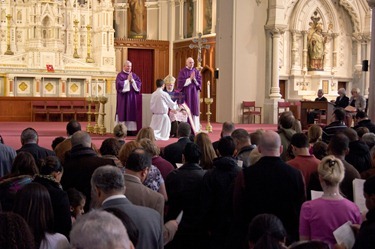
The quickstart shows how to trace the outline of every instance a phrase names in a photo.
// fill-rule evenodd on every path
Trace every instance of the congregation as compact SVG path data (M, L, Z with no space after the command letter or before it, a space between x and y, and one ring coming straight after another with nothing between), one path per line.
M334 239L333 231L350 220L356 238L353 248L358 249L375 248L375 142L374 125L364 112L356 112L357 125L353 128L341 125L346 113L339 108L334 111L334 123L323 128L316 124L311 125L305 133L298 129L297 121L290 111L280 115L277 131L258 130L250 134L244 129L236 129L232 122L224 122L220 140L212 142L206 133L193 134L190 124L182 121L177 128L178 141L163 148L157 147L154 129L150 127L141 128L134 141L126 141L126 126L120 122L114 129L114 136L104 140L99 149L92 143L90 135L82 130L79 121L72 120L66 125L67 138L59 137L52 141L52 149L38 146L38 132L33 128L24 129L20 135L22 147L17 150L0 143L0 248L39 248L43 249L88 248L101 249L124 248L150 249L155 248L177 249L238 248L348 248ZM365 179L363 190L368 212L364 213L354 202L353 179ZM311 191L321 191L321 197L312 198Z

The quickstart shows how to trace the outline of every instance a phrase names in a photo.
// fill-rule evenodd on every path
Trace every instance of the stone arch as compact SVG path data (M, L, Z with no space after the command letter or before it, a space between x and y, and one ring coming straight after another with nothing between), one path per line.
M354 32L359 32L363 27L360 16L358 14L358 9L351 0L339 0L339 4L346 10L351 18L353 25ZM300 12L302 8L302 7L309 3L314 3L321 2L324 0L318 1L314 1L304 0L300 1L294 0L289 0L289 1L285 7L286 9L284 19L286 21L293 18L294 13L302 13ZM329 1L325 0L324 2L331 8L329 8L334 14L335 12L334 7L332 3ZM361 4L367 6L366 10L369 11L369 9L366 2ZM336 23L333 23L334 27L338 27L337 25L338 20L336 19Z
M339 19L336 11L334 7L330 1L312 1L304 0L299 2L297 6L294 8L290 23L290 29L295 30L300 30L300 31L309 29L309 24L311 21L311 17L316 10L321 18L325 31L331 22L333 26L333 32L338 34L339 30Z

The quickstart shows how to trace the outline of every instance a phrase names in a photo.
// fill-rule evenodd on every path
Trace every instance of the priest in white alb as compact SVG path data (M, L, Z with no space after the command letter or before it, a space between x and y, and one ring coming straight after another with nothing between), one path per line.
M171 98L167 92L163 91L165 84L162 79L156 79L156 85L157 89L152 93L150 104L150 109L153 114L150 126L154 131L155 136L156 140L168 140L170 135L171 123L168 114L169 108L173 113L179 109L177 103L173 102Z

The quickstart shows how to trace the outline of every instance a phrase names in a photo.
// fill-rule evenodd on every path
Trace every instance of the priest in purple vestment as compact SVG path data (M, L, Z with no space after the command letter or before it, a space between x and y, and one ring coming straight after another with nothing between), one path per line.
M118 122L124 122L127 127L128 132L136 133L137 129L137 110L138 112L137 103L137 95L140 94L141 87L141 83L140 79L136 74L132 72L132 64L130 61L126 61L123 67L123 71L118 74L116 80L117 102L116 111Z
M193 58L189 57L186 61L186 67L182 69L179 73L178 78L178 83L177 90L184 93L185 97L185 102L190 109L193 120L192 127L195 132L199 131L200 127L199 115L200 113L199 109L200 105L199 98L199 92L201 89L201 76L199 71L194 66L194 62Z

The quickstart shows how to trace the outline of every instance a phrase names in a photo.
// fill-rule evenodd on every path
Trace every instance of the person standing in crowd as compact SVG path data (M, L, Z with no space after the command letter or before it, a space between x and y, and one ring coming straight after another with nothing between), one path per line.
M194 68L194 59L190 57L186 59L186 67L180 70L178 77L178 91L185 93L185 101L187 105L190 109L193 120L190 120L192 128L194 132L198 131L200 129L199 112L199 92L201 89L201 77L200 73L198 69Z
M339 186L344 177L345 169L340 159L333 156L326 156L320 163L318 167L319 180L324 192L321 198L305 202L301 208L299 223L299 230L300 240L320 240L329 243L332 247L336 242L333 233L335 230L348 221L350 221L354 224L361 224L361 216L360 211L356 204L345 198L341 195Z
M150 126L154 131L155 136L156 140L168 140L170 134L171 128L171 124L170 120L168 116L168 110L171 109L171 112L176 112L179 108L176 102L173 102L169 94L164 91L165 85L164 81L161 79L156 79L156 85L157 89L153 93L151 97L150 105L150 109L153 115L151 121Z
M17 150L17 154L21 152L22 151L29 152L34 157L36 164L41 159L43 159L48 156L55 156L55 152L40 146L38 144L39 141L38 134L35 129L34 129L30 127L25 129L24 129L21 134L21 142L22 146L21 148Z
M282 146L280 137L275 131L266 131L262 137L258 148L262 156L254 165L246 168L237 175L233 194L234 220L230 238L231 248L246 248L246 232L249 224L258 214L267 213L276 215L283 223L287 232L287 242L292 242L298 240L298 219L301 206L305 199L305 187L302 175L300 171L286 164L280 157Z
M129 60L124 63L123 70L117 76L116 80L117 102L116 112L118 120L118 122L124 122L128 130L128 135L135 135L137 130L137 114L138 110L137 103L137 96L141 90L141 80L136 74L132 72L132 64Z
M6 145L1 142L0 143L0 177L2 177L10 173L11 172L12 164L16 156L16 151L11 147ZM1 135L0 137L1 139Z

